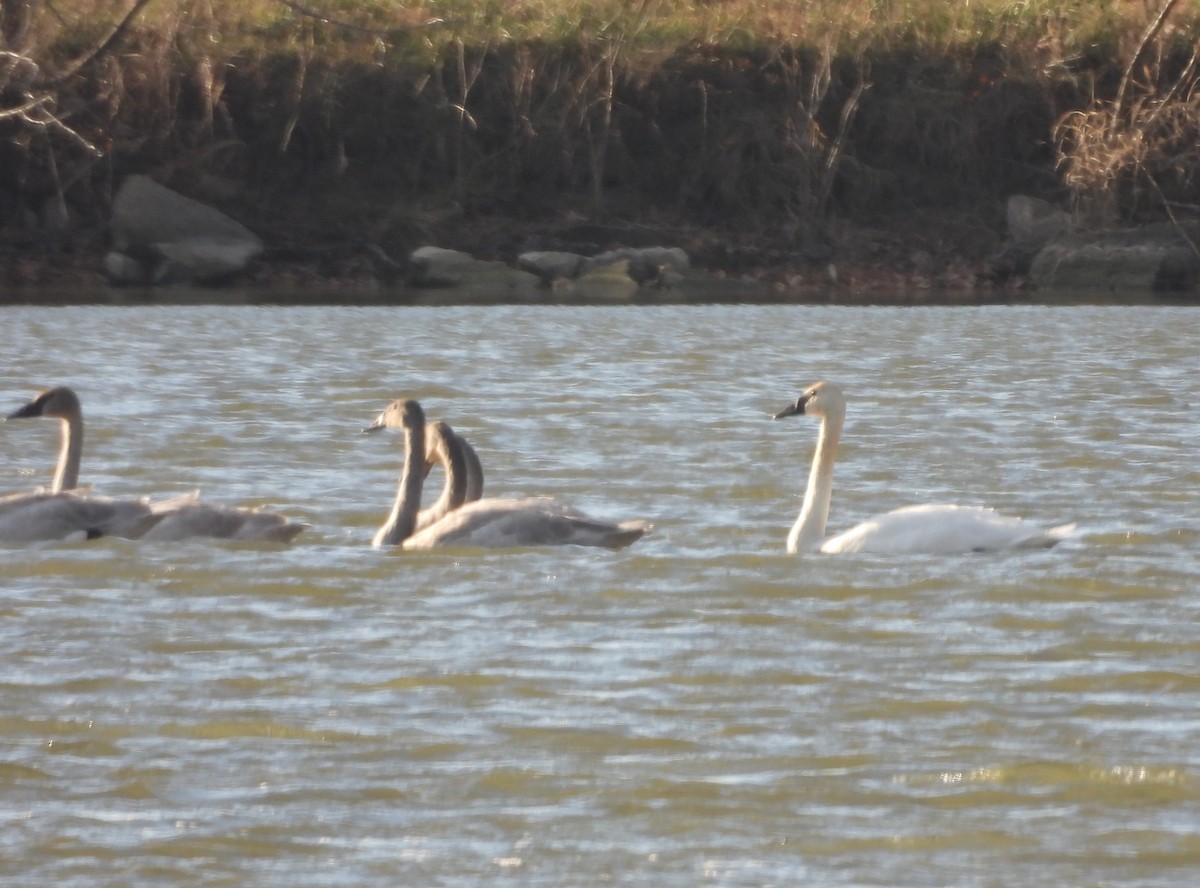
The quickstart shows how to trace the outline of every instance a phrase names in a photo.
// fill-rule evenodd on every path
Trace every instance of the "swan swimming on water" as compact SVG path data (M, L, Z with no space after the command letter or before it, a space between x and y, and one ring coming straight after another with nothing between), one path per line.
M71 489L77 486L79 459L82 443L82 421L77 399L68 388L60 400L74 417L73 424L64 422L62 451L51 488L0 496L0 540L15 542L54 541L114 536L135 539L142 536L163 518L147 500L138 498L109 498ZM6 419L17 419L40 415L30 403L7 415Z
M416 531L417 514L426 467L423 460L418 466L418 455L426 453L426 426L424 412L416 400L406 399L392 402L371 426L403 430L405 441L405 461L392 510L372 542L377 547L398 544L407 549L426 549L449 546L497 548L554 545L580 545L617 549L630 545L651 529L648 523L638 520L615 523L598 520L546 497L500 498L481 499L458 507L430 526ZM446 438L448 485L466 485L463 452L457 435Z
M212 537L236 540L289 541L309 525L293 522L281 515L263 510L214 505L199 500L197 492L147 504L149 510L157 516L155 520L135 525L136 538L147 540L174 541L195 537ZM84 431L84 425L80 399L70 387L58 386L44 391L25 405L9 415L9 419L43 417L60 419L62 426L62 446L51 488L52 493L69 492L78 487ZM126 533L106 533L110 535L131 535Z
M801 511L789 534L787 544L788 553L819 551L832 554L863 551L886 553L927 553L938 554L1005 549L1049 548L1072 534L1074 523L1046 530L1014 517L1003 516L988 508L954 505L920 505L904 507L874 517L830 539L824 538L831 500L833 469L846 411L846 399L836 384L822 380L806 390L796 401L775 415L775 419L805 414L820 419L820 432Z

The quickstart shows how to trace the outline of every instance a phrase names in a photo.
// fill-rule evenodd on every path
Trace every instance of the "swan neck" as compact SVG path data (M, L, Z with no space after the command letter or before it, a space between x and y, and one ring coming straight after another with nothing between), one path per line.
M836 413L822 417L817 444L800 513L789 535L787 551L791 554L819 549L825 535L831 500L833 481L833 470L844 418Z
M432 445L432 451L428 456L442 466L445 476L442 492L437 501L429 508L420 512L415 527L416 531L432 525L463 504L466 498L468 479L465 458L456 435L451 432L439 430Z
M392 545L401 543L414 532L419 509L425 469L424 427L420 424L405 429L404 440L406 450L404 463L392 509L387 520L374 537L374 546Z
M59 492L74 489L78 487L84 432L82 414L77 411L62 417L61 449L51 488L52 492Z

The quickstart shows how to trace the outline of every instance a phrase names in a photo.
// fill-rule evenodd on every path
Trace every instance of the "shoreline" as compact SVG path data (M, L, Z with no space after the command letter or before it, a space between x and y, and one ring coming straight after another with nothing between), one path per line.
M652 241L685 249L693 265L693 287L686 280L669 287L642 286L627 302L652 304L688 302L919 303L972 304L1026 299L1035 295L1025 280L989 281L988 262L1002 241L976 222L976 243L937 253L938 231L894 225L888 227L838 226L827 256L809 258L790 253L781 239L756 241L711 229L654 228L640 225L564 226L522 224L510 219L487 219L458 226L445 245L484 260L498 260L515 267L514 244L559 233L566 239L581 233L607 232L610 244L623 246L621 232L630 233L629 240ZM273 299L288 296L298 302L345 302L444 303L442 288L415 286L381 276L365 245L342 243L302 246L286 232L260 233L267 247L242 275L212 286L131 287L110 285L101 264L108 247L106 232L80 228L57 234L29 231L0 230L0 303L60 302L71 291L108 292L112 301L146 301L152 293L164 302L185 291L190 302L207 293L213 303L228 301L235 294ZM506 301L554 304L606 301L577 299L548 287L536 298L515 298ZM505 302L500 293L477 301Z

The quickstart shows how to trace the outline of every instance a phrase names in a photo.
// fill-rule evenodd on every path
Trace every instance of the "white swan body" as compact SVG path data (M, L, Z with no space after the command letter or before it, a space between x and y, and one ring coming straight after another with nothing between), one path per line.
M545 497L502 499L483 499L457 507L434 523L417 531L416 524L425 465L416 466L416 454L426 453L424 412L416 401L409 399L392 402L371 427L403 429L405 437L406 457L393 508L388 519L376 534L373 542L376 547L400 544L407 549L426 549L450 546L498 548L551 545L577 545L621 548L634 542L651 528L643 520L612 523L591 518L576 510ZM465 486L464 454L458 436L452 435L445 440L447 484Z
M307 524L292 522L281 515L256 509L220 506L199 502L198 492L157 502L139 501L154 518L129 525L111 524L118 532L103 531L108 535L117 535L149 540L172 541L195 537L287 542L306 528ZM78 487L84 430L82 410L78 396L70 387L60 386L45 391L10 415L8 419L41 417L56 418L62 422L62 447L51 489L52 493L69 492ZM78 503L69 499L62 509L79 509ZM72 498L102 501L98 498L76 494Z
M833 554L854 552L947 554L976 551L1050 547L1072 534L1074 523L1045 530L1018 518L1001 515L988 508L944 504L907 506L873 517L830 539L824 538L831 501L833 469L845 416L845 399L839 387L824 380L808 388L795 402L775 415L776 419L798 415L816 416L821 420L818 442L801 511L787 538L788 554L811 551Z

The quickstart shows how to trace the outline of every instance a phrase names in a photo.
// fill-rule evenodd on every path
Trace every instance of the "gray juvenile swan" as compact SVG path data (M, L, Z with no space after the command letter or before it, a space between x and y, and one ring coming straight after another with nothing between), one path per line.
M833 538L824 539L831 501L833 469L846 411L846 399L837 385L823 380L808 388L796 401L775 415L775 420L801 414L820 418L820 432L801 511L789 534L786 547L789 554L812 551L835 554L860 551L887 553L923 553L942 554L988 550L1050 547L1072 534L1074 523L1046 530L1014 517L1003 516L988 508L954 505L920 505L904 507L874 517Z
M195 493L148 504L158 519L140 532L137 538L147 540L174 541L195 537L288 542L309 525L290 521L282 515L261 510L213 505L202 502ZM60 386L46 390L10 415L8 419L42 417L55 418L61 420L63 443L51 488L52 492L68 491L78 487L84 429L82 410L78 396L70 387Z
M147 500L131 498L109 498L69 489L77 486L83 429L78 400L68 388L54 398L64 412L63 445L51 488L0 496L0 540L15 542L49 541L114 536L136 539L142 536L163 518ZM9 420L41 415L31 402L6 416Z
M435 523L465 503L473 502L481 498L484 483L482 465L474 449L463 437L457 435L446 422L436 421L425 426L426 458L423 477L427 479L434 466L441 465L445 476L442 492L432 506L420 510L416 518L414 530L420 530ZM389 428L389 421L399 429L401 420L389 411L390 407L379 414L371 424L363 429L363 433L372 433Z
M375 547L398 544L407 549L426 549L450 546L496 548L554 545L581 545L616 549L631 545L651 528L645 521L608 522L597 520L551 499L542 497L483 499L460 506L433 524L417 532L416 524L425 467L417 464L420 455L426 453L424 412L417 401L408 399L392 402L376 421L375 425L404 431L405 461L393 507L387 520L373 538ZM464 458L456 435L447 440L448 457L446 467L451 485L466 484L457 477L464 471Z

